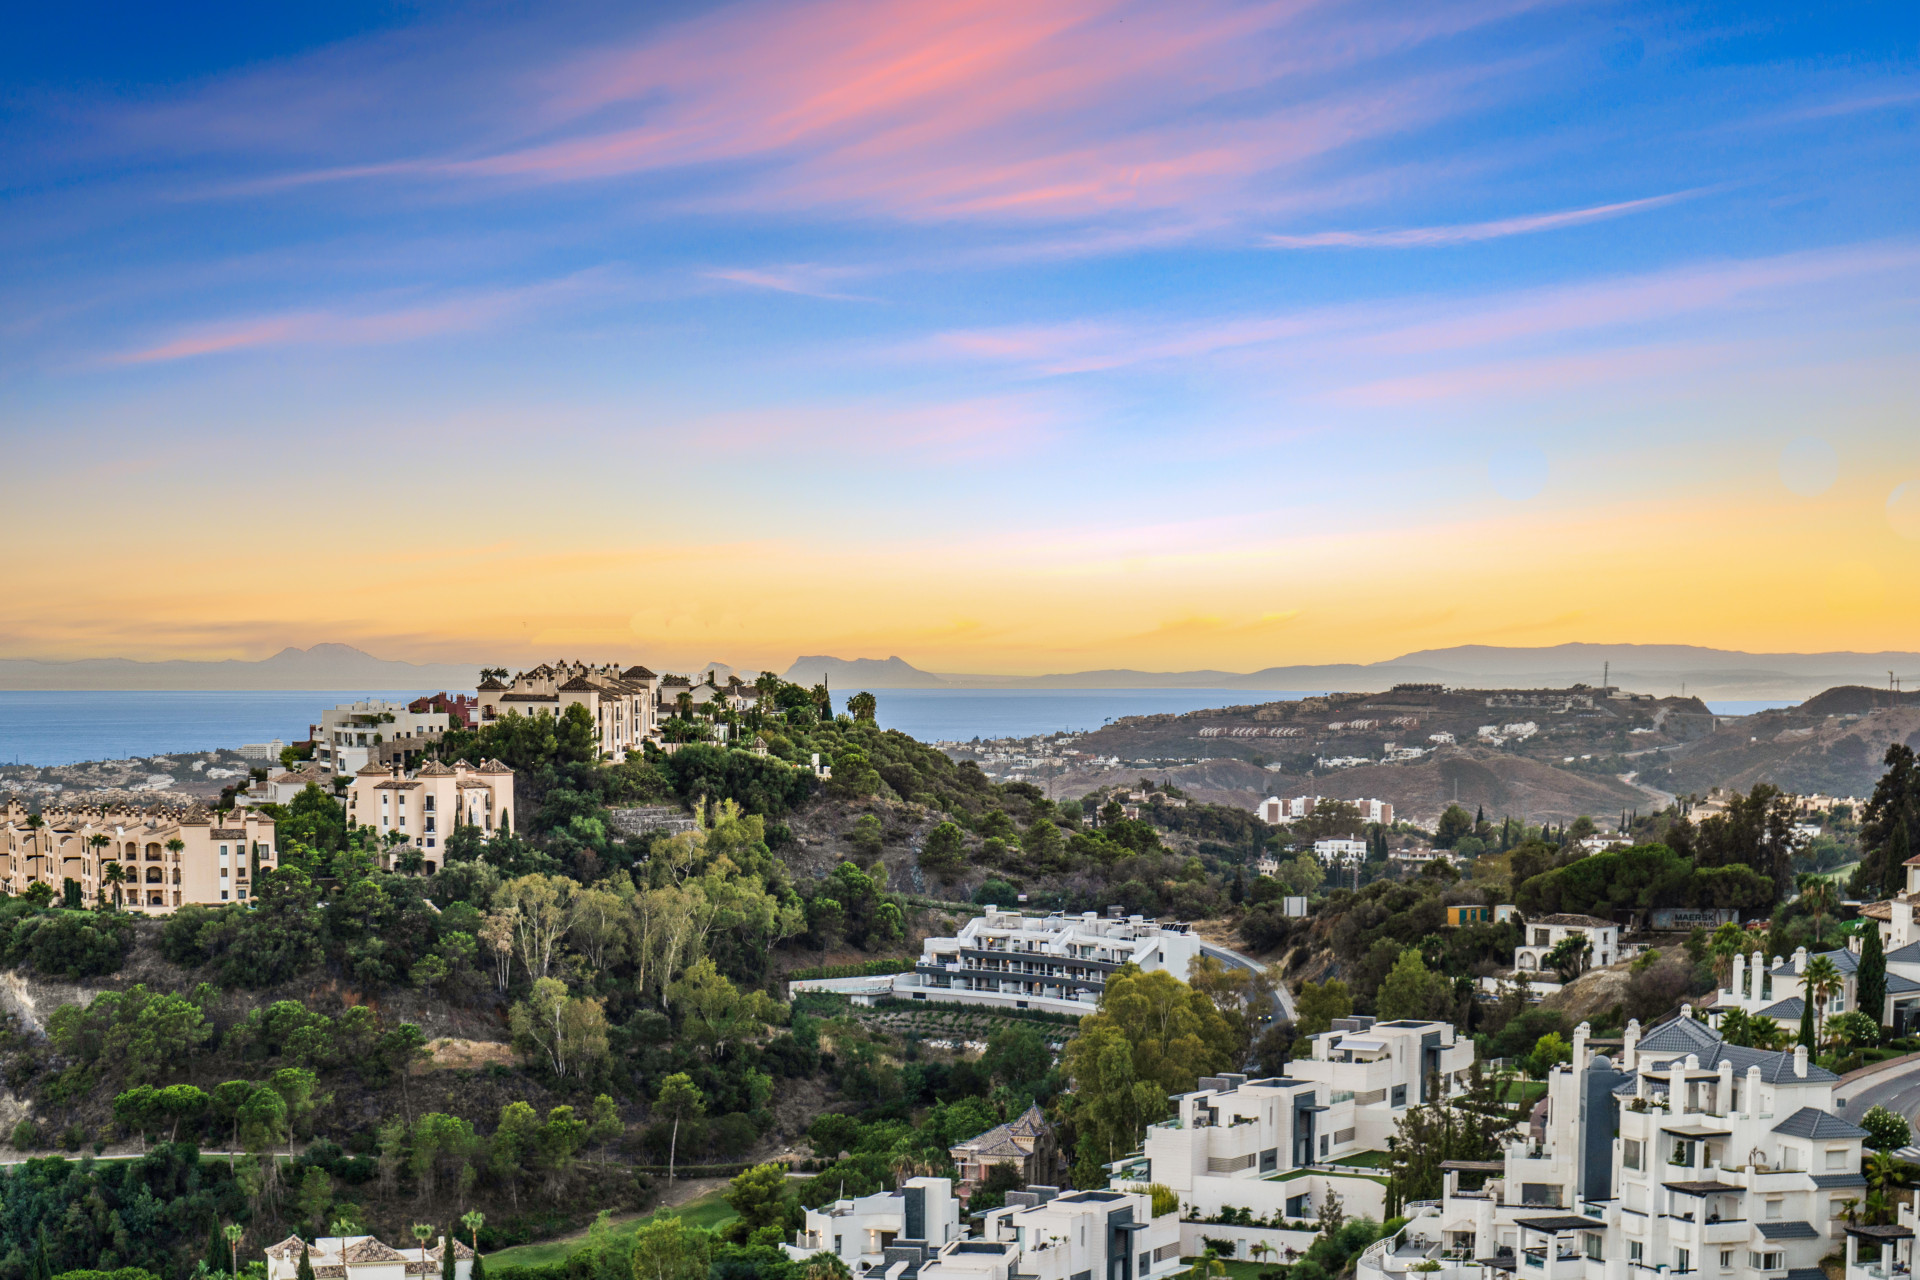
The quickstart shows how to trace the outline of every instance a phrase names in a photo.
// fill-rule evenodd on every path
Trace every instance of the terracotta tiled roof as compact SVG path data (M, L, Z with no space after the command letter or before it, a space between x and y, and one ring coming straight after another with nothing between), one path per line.
M454 770L436 760L430 760L419 768L416 772L416 777L445 777L456 775Z
M331 1265L316 1265L313 1269L315 1280L345 1280L346 1274L346 1268L342 1265Z
M1891 922L1893 913L1893 904L1890 900L1870 904L1860 910L1860 916L1874 920Z
M271 1258L296 1257L307 1247L306 1242L296 1235L292 1235L287 1238L266 1248L265 1253Z
M508 687L495 677L489 676L478 685L478 690L482 692L493 691L503 691Z
M370 1237L347 1247L342 1254L343 1262L349 1263L405 1261L405 1255L376 1239Z

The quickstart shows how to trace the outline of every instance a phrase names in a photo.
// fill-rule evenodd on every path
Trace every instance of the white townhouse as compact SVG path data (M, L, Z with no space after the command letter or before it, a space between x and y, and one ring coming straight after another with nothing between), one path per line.
M1513 968L1518 971L1536 972L1552 968L1546 957L1568 937L1580 938L1587 944L1589 964L1592 968L1608 967L1621 959L1618 925L1586 914L1553 914L1526 921L1523 929L1525 942L1514 950Z
M824 1208L807 1210L804 1225L786 1251L795 1261L824 1251L838 1257L856 1278L883 1266L898 1240L933 1251L961 1237L960 1202L954 1195L951 1181L945 1178L917 1177L907 1180L899 1189L862 1197L837 1199Z
M1760 954L1735 956L1727 987L1719 991L1713 1011L1715 1023L1727 1009L1738 1008L1750 1014L1766 1015L1791 1032L1798 1028L1807 994L1804 974L1812 958L1803 946L1790 959L1768 963ZM1865 1010L1883 1024L1905 1031L1920 1021L1920 942L1887 953L1886 997L1880 1010ZM1857 951L1845 948L1821 953L1841 975L1841 986L1814 1012L1818 1020L1859 1009Z
M1832 1114L1832 1092L1838 1077L1810 1063L1804 1048L1784 1053L1729 1046L1684 1005L1680 1016L1641 1035L1637 1021L1628 1025L1619 1063L1588 1053L1586 1026L1576 1030L1573 1063L1553 1068L1544 1126L1509 1145L1499 1162L1449 1162L1440 1225L1454 1254L1526 1280L1630 1280L1646 1272L1718 1280L1820 1280L1819 1262L1841 1237L1846 1203L1863 1195L1861 1129ZM1476 1190L1461 1185L1468 1174L1487 1178Z
M1197 1090L1174 1099L1177 1110L1168 1120L1149 1126L1140 1152L1113 1165L1113 1186L1158 1182L1169 1187L1204 1218L1228 1206L1249 1208L1256 1218L1310 1219L1317 1211L1327 1190L1336 1190L1350 1213L1384 1216L1384 1188L1373 1168L1342 1167L1343 1157L1384 1150L1409 1106L1419 1105L1432 1091L1449 1098L1462 1092L1474 1055L1473 1043L1444 1023L1353 1018L1336 1021L1336 1029L1310 1038L1313 1056L1290 1061L1286 1076L1250 1080L1239 1073L1201 1079Z
M315 1280L406 1280L410 1277L437 1280L442 1274L444 1250L449 1246L446 1236L440 1236L431 1248L416 1243L395 1249L370 1235L320 1237L309 1243L295 1235L265 1248L267 1280L296 1280L303 1253L311 1264ZM475 1254L466 1244L454 1239L454 1280L470 1280Z

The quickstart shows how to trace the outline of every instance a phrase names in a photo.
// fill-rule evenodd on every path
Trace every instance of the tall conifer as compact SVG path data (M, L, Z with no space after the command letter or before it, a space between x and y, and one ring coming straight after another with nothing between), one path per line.
M1877 923L1869 919L1864 921L1865 931L1860 955L1856 968L1858 1010L1866 1013L1879 1024L1882 1020L1887 992L1885 955Z

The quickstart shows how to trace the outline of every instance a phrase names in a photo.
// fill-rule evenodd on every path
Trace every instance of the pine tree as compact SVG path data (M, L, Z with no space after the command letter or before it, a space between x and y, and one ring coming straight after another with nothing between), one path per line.
M1880 1022L1884 1011L1887 992L1885 955L1877 923L1867 919L1861 952L1856 969L1858 1010Z
M471 1269L469 1280L486 1280L484 1270L483 1258L476 1252Z

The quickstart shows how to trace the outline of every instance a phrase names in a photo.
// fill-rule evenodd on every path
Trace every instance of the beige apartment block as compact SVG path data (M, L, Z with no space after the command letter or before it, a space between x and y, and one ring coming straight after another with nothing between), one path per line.
M643 666L557 662L519 673L506 683L490 676L478 686L479 724L482 728L512 713L558 717L574 704L583 705L596 727L596 739L602 757L617 761L655 735L657 676Z
M488 760L476 766L463 761L451 767L433 760L408 773L397 763L386 766L368 765L356 774L347 794L347 819L350 827L372 827L388 845L410 844L423 855L423 873L430 874L444 862L444 844L457 825L469 825L487 837L513 828L513 770L499 760ZM383 860L391 870L391 848Z
M125 908L158 916L186 904L214 905L248 901L257 872L274 866L274 822L264 815L242 809L221 815L201 808L105 809L85 807L47 808L34 823L20 802L10 799L0 817L6 846L0 882L11 895L23 894L35 883L45 883L58 897L69 879L79 884L86 905L113 900L116 889ZM108 866L116 864L126 879L118 886L109 883Z

